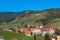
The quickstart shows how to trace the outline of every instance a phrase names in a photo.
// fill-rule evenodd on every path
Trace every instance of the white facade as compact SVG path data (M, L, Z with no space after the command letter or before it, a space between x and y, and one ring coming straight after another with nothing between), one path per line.
M41 34L41 30L34 30L32 31L33 35L36 34L36 35Z
M49 32L51 35L55 33L55 30L50 30Z
M46 33L49 33L51 35L55 33L55 30L49 30L45 31L46 30L42 31L42 36L45 36Z
M50 31L42 31L42 36L46 36L44 35L46 34Z

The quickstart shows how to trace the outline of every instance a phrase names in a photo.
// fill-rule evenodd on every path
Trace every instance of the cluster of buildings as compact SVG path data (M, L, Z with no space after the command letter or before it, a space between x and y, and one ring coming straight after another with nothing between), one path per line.
M3 30L11 31L12 32L13 31L17 33L18 33L22 32L23 33L27 36L30 36L35 34L38 35L45 36L46 33L53 34L55 33L55 29L51 26L45 25L41 25L33 27L32 27L29 25L25 25L25 26L21 28L17 26L13 28L4 28Z
M52 34L51 35L55 33L55 31L53 27L52 26L48 26L46 25L44 26L39 26L41 27L37 26L34 27L26 26L22 28L16 27L14 29L16 33L22 32L23 33L27 36L31 36L35 34L38 35L45 36L46 33Z
M6 28L3 30L11 31L12 32L13 31L17 33L18 33L22 32L23 33L27 36L31 36L36 35L45 36L45 34L49 33L47 34L52 35L52 40L56 40L56 38L60 40L60 30L58 31L55 30L52 26L44 25L43 25L32 27L29 25L27 26L26 24L25 26L21 28L17 26L13 28Z

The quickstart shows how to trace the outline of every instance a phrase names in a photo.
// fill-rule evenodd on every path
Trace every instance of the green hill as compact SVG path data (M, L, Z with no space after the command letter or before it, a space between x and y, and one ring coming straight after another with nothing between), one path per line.
M51 25L50 24L55 27L56 25L54 24L57 24L58 27L59 21L58 23L60 16L60 9L58 8L51 8L53 9L48 9L40 11L25 11L19 13L19 11L14 18L9 20L5 22L0 23L0 27L15 27L16 25L21 27L27 24L28 25L29 24L33 26L38 25L39 25L39 22L35 22L38 20L42 20L46 25ZM54 20L57 20L55 23ZM21 13L21 15L19 14ZM12 13L11 12L11 14L12 14ZM14 13L14 15L15 15L15 14ZM9 17L10 17L10 16L9 15ZM13 16L12 15L12 17L13 17ZM46 24L46 23L47 23L48 24ZM60 25L59 24L59 26L60 26Z

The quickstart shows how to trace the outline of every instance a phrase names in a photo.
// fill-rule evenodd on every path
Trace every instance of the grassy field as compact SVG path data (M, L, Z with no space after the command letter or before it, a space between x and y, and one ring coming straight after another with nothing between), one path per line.
M3 35L5 40L10 40L15 37L16 38L19 40L34 40L34 36L25 36L24 34L20 33L18 34L14 32L11 32L0 30L0 35ZM39 36L39 38L37 35L36 39L39 40L44 40L44 38Z
M60 27L60 18L55 18L57 19L51 20L53 21L48 24L54 27L55 28L56 28Z

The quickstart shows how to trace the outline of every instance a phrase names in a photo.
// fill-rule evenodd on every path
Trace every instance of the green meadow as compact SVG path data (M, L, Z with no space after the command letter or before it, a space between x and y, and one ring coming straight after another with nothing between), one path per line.
M26 36L22 33L18 33L5 31L4 30L0 30L0 35L4 36L4 39L7 40L12 40L12 38L17 38L19 40L34 40L34 36ZM44 40L44 37L38 36L35 38L38 40Z

